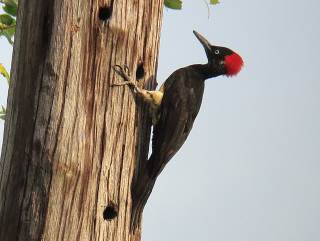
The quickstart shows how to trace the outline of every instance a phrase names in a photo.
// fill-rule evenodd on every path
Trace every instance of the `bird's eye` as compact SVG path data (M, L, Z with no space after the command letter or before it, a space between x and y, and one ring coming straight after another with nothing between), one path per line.
M215 54L217 55L221 52L218 50L219 49L215 50Z

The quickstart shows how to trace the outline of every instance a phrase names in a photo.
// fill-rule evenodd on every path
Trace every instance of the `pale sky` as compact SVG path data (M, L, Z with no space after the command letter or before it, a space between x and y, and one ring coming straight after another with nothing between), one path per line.
M243 57L245 64L243 71L234 78L220 77L207 80L203 103L188 140L179 152L170 162L159 177L145 210L142 241L320 241L320 80L319 76L320 36L320 2L315 0L303 1L292 0L272 1L255 1L251 0L235 1L220 0L221 4L210 8L210 19L204 1L186 0L182 11L164 10L164 19L161 37L161 43L158 73L158 82L162 82L175 70L186 65L206 62L205 54L200 44L192 34L192 30L197 30L214 44L223 45L235 50ZM10 55L5 39L0 39L0 61L9 67ZM6 104L6 82L0 81L0 104Z

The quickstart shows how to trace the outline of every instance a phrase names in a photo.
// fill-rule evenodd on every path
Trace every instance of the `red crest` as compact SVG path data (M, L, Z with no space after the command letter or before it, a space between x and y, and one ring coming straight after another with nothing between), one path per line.
M236 53L233 53L233 54L226 56L224 62L227 71L226 75L229 76L233 76L237 74L241 69L243 65L243 61L241 57L241 56Z

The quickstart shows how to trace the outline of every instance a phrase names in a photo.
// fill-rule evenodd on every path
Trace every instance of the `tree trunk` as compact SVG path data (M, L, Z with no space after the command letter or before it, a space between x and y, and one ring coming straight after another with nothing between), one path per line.
M135 224L136 229L131 229L131 185L134 172L140 161L144 161L147 157L150 133L150 123L145 106L135 99L127 87L110 88L111 84L123 80L111 69L115 64L127 65L134 79L137 79L140 87L151 89L155 88L155 78L163 4L163 0L108 0L104 1L66 0L29 1L21 0L19 7L12 65L12 79L9 92L5 131L0 164L0 241L11 241L49 240L56 241L87 241L91 240L118 241L140 240L141 223Z

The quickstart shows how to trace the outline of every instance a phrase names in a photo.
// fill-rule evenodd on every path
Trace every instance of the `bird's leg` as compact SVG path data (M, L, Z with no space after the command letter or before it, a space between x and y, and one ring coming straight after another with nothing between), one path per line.
M139 96L142 97L143 101L147 103L149 106L152 119L153 125L155 125L159 117L158 116L158 110L161 104L163 93L162 89L154 91L146 90L138 87L132 80L129 73L128 68L126 65L124 68L118 65L116 65L112 68L114 68L115 72L119 75L124 79L124 83L117 83L112 85L112 87L117 86L122 86L127 85L133 89L134 93L135 93Z

